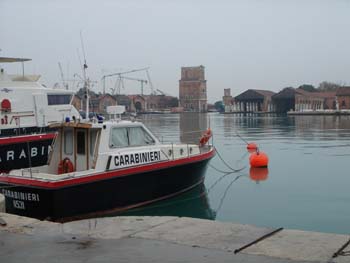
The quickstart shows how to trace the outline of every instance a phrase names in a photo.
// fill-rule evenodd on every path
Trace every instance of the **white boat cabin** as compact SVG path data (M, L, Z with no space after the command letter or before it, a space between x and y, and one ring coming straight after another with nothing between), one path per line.
M58 134L55 139L49 159L49 165L33 169L31 176L35 176L35 171L40 172L41 176L47 178L47 175L59 175L59 179L65 176L79 176L127 168L134 166L149 164L165 161L181 159L200 154L200 149L198 145L190 144L162 144L142 123L138 122L120 120L118 121L108 121L101 123L70 122L54 124L49 127L58 128ZM29 175L29 169L20 171L21 175Z
M74 92L72 91L61 89L47 88L38 82L40 75L19 75L7 74L4 68L0 67L0 120L1 124L0 135L2 129L10 129L32 127L47 127L50 123L57 122L62 122L67 117L75 116L76 118L80 118L79 112L71 104L73 98ZM4 58L0 57L0 63L21 62L31 60L29 59L18 59Z

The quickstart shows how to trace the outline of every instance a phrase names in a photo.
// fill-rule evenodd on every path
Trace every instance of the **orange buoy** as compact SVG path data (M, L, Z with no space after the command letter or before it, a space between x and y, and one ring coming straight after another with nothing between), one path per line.
M248 152L252 153L252 152L256 151L256 150L258 147L256 143L249 143L248 142L247 147Z
M268 168L266 167L259 168L255 167L251 167L250 170L250 179L258 183L259 181L263 181L267 180L268 176Z
M268 161L269 161L268 157L264 152L260 152L257 150L256 152L252 153L251 154L249 158L250 163L251 167L267 167L268 165Z

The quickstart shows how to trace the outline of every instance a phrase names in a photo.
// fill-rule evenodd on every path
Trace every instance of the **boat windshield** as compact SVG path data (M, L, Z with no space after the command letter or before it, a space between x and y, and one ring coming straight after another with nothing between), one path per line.
M112 128L111 132L110 141L110 147L113 148L119 147L138 146L142 146L155 144L155 142L153 138L148 134L146 130L141 127L114 127L116 128Z

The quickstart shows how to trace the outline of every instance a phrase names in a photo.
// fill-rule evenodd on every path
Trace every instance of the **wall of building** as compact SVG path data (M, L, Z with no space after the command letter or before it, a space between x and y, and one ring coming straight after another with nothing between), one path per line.
M81 110L82 110L82 102L81 98L76 95L73 96L72 104L78 111Z
M207 112L207 88L204 71L203 65L198 67L183 67L181 70L181 78L179 82L179 100L180 106L184 108L184 111L197 112Z
M329 109L336 110L336 102L335 97L331 97L329 98L325 98L324 100L324 104L323 108L325 109Z
M348 95L338 95L337 98L338 103L339 107L339 109L350 109L350 96Z
M163 95L133 95L129 96L131 99L131 108L130 106L131 111L138 111L142 112L155 111L160 111L169 110L174 107L178 107L178 100L176 97Z
M231 95L231 89L224 89L223 103L225 108L225 112L230 112L232 111L231 107L232 109L233 101L233 97Z
M116 99L109 95L104 95L100 96L98 107L98 112L101 113L106 113L106 108L109 106L113 106L117 105Z
M323 110L324 104L324 98L308 96L300 95L301 94L296 94L295 97L295 111L312 110Z

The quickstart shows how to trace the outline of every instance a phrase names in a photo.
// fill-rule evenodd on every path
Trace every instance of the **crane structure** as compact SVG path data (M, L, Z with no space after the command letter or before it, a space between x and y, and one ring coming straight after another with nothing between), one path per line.
M65 78L64 75L62 65L59 61L58 64L58 65L60 72L61 79L63 88L67 89L68 91L70 86L74 86L75 85L75 81L76 81L74 78L72 79ZM56 87L60 87L60 84L59 83L55 83L55 84ZM72 84L69 83L73 82L72 83ZM66 77L68 74L67 72L67 74Z
M141 95L143 95L143 92L144 84L147 84L148 82L147 80L135 78L128 77L122 76L121 79L131 80L140 82L141 84Z
M148 84L150 82L147 80L141 79L129 77L123 76L118 76L118 78L117 83L118 83L117 87L112 88L112 94L115 94L117 89L118 93L120 93L120 86L121 84L124 89L124 83L123 81L124 79L127 80L137 81L141 83L141 95L143 95L144 84Z
M60 72L62 83L63 87L67 90L68 90L68 84L65 80L62 67L60 62L58 62L58 64Z
M119 92L120 92L120 85L121 83L124 88L123 79L138 81L141 83L141 95L143 95L143 85L145 84L149 84L151 91L152 94L156 93L154 91L152 82L150 78L149 71L149 67L145 67L145 68L136 69L127 71L120 72L109 74L102 76L101 80L103 83L103 94L105 94L106 88L106 79L112 77L118 77L118 88L115 87L111 89L114 94L116 90ZM125 77L124 75L136 72L140 72L141 71L146 71L147 76L148 80L133 78L129 77Z
M159 89L156 89L156 91L160 94L164 96L172 96L168 94Z

